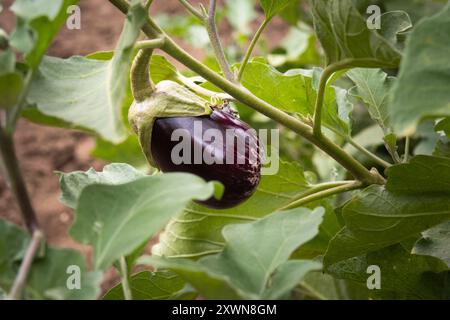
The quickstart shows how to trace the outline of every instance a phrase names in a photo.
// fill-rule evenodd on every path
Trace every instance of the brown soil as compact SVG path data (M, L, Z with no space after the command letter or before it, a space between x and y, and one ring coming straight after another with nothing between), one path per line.
M73 212L58 201L60 194L58 179L54 172L59 171L68 172L78 170L84 171L92 167L98 170L102 169L104 162L91 158L90 151L94 145L94 139L86 134L74 131L40 126L20 119L14 138L19 160L35 210L49 243L60 246L75 248L87 254L90 250L76 243L68 236L67 232L73 220ZM56 38L49 50L48 54L61 57L68 57L74 55L83 55L97 51L113 49L120 34L123 22L123 15L106 0L80 0L81 16L81 30L70 30L63 28ZM21 218L14 198L7 187L4 177L0 175L0 217L5 218L15 223L22 225ZM15 23L13 14L8 10L13 0L4 0L3 5L3 11L0 15L0 27L9 32L13 29ZM169 14L179 12L183 10L177 0L154 1L153 12L163 11ZM270 27L270 39L281 39L286 29L283 23L279 20L275 20ZM114 273L110 272L105 278L104 288L109 287L115 278ZM221 33L225 35L229 34L229 26L225 23L221 28ZM198 58L202 53L197 50L193 52L191 48L186 48Z

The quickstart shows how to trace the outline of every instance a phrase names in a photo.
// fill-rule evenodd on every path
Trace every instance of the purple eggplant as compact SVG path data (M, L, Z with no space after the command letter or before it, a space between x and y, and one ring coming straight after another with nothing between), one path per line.
M255 132L249 125L237 118L229 110L214 108L210 115L157 118L153 126L150 149L154 161L163 172L188 172L199 176L208 181L220 181L225 187L222 199L211 198L199 203L214 208L223 209L233 207L247 200L255 191L260 179L261 164L260 149L260 144ZM188 147L183 149L179 146Z

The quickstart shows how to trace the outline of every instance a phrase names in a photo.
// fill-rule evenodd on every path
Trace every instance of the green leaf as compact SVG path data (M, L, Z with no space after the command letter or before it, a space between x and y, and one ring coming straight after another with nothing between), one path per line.
M355 83L355 87L350 90L350 94L356 97L364 102L372 119L376 121L386 134L391 132L391 128L389 116L389 107L388 103L389 91L395 79L396 78L390 77L380 69L356 68L347 72L347 74L351 80Z
M77 3L77 0L56 0L52 1L40 0L16 0L11 8L17 17L17 23L16 28L12 34L10 42L12 46L16 48L20 51L25 54L25 60L33 69L37 67L52 40L66 20L68 7Z
M450 53L450 3L441 12L432 17L424 19L415 27L406 46L404 59L402 63L399 76L392 93L392 105L390 112L394 128L399 131L413 131L421 119L432 116L437 117L450 115L450 92L447 87L450 82L450 74L448 57Z
M47 116L55 117L97 133L105 140L115 143L121 143L129 134L124 123L123 108L130 105L132 98L129 92L129 71L134 51L133 46L140 33L140 28L145 21L146 14L139 1L135 0L129 11L125 24L112 60L97 60L76 56L66 59L50 57L45 57L39 67L38 72L32 84L28 98L29 104L35 104L40 112Z
M263 8L266 18L264 19L269 20L272 18L285 8L289 3L296 1L297 0L260 0L261 7Z
M436 226L422 233L422 237L415 245L412 251L412 253L419 255L433 256L444 261L450 269L450 249L449 245L450 241L450 221L441 224Z
M251 23L257 16L257 15L254 9L254 0L229 0L225 2L226 8L226 16L234 30L244 35L249 35L252 31L251 27Z
M196 204L190 204L180 216L170 222L160 237L160 244L153 246L153 251L159 255L170 257L197 257L207 254L220 252L224 244L224 240L221 233L222 228L226 225L232 223L242 223L256 220L269 214L283 207L307 191L311 186L307 180L301 167L294 163L288 163L280 160L280 167L277 175L263 175L256 192L250 199L235 208L224 210L216 210Z
M206 183L199 177L183 173L171 173L162 175L144 177L128 183L117 185L93 184L82 189L76 207L76 220L70 231L71 236L79 242L92 245L94 249L93 262L94 270L104 270L120 257L129 254L146 240L153 236L174 216L180 213L191 199L206 200L214 193L214 183Z
M154 83L158 83L163 80L168 80L177 81L178 76L179 74L177 70L164 56L158 55L153 54L150 62L150 66L151 76Z
M24 83L22 74L18 72L13 72L15 73L10 73L4 74L0 76L0 109L8 109L16 105L18 102L23 89Z
M88 272L86 268L84 258L79 252L72 250L53 247L48 247L45 251L45 255L41 256L36 256L31 266L27 279L24 292L26 298L31 299L94 299L100 294L100 285L102 278L102 274L97 272ZM9 290L19 269L20 261L23 257L30 240L30 236L18 227L4 220L0 220L0 285L5 291ZM70 266L74 266L79 268L80 283L80 289L69 290L67 285L68 283L72 283L69 279L72 273L68 271Z
M243 85L258 97L287 112L297 113L303 117L309 117L313 116L317 94L313 79L313 74L310 70L294 69L283 74L278 71L269 65L258 62L250 62L247 66L242 81ZM349 109L346 98L347 92L346 90L328 85L325 93L323 115L323 122L326 127L332 130L344 133L349 133L348 119Z
M347 60L346 66L361 67L377 67L396 68L399 64L401 59L400 44L397 39L398 34L406 31L411 27L411 23L407 14L400 11L390 12L384 13L381 17L381 30L372 30L367 27L367 20L358 10L356 6L356 1L350 0L316 0L309 2L311 3L316 33L325 51L327 58L327 65Z
M135 169L131 165L119 163L114 163L105 166L102 172L97 172L92 168L85 172L80 171L76 171L69 173L58 173L60 177L60 186L62 194L61 193L60 201L69 207L75 209L79 198L84 188L93 184L115 185L124 184L147 176L144 173Z
M167 271L149 272L151 271L144 271L132 275L130 281L130 287L134 301L135 300L188 300L195 299L197 293L183 290L186 284L184 280L174 273ZM107 292L103 298L103 300L124 300L123 289L122 284L119 283Z
M343 207L343 215L346 225L331 241L324 259L325 265L329 265L338 261L383 248L399 242L428 229L433 226L443 222L450 218L450 199L448 195L448 185L449 159L426 156L418 156L411 159L411 163L395 165L387 170L388 180L386 186L371 186L358 194Z
M165 259L152 257L141 260L156 266L170 268L194 286L205 298L220 299L229 294L218 291L204 290L203 285L198 285L199 272L205 274L205 283L210 276L216 281L223 282L242 298L249 299L277 299L285 297L294 288L307 272L321 269L321 263L308 260L288 260L294 250L317 235L324 211L322 208L311 210L304 208L299 208L287 211L275 213L255 222L244 224L228 225L222 231L226 244L222 252L218 254L205 257L196 262L180 259Z
M388 168L386 173L389 177L386 185L386 189L394 193L409 194L432 193L450 193L450 159L448 158L421 155L412 158L410 162L406 164L401 164Z
M449 299L448 287L449 283L446 265L439 260L431 257L422 256L411 254L405 250L399 245L395 245L384 249L370 253L368 255L350 259L337 264L327 270L336 278L347 279L365 284L370 274L367 273L367 266L375 265L379 267L381 272L381 290L367 290L373 298L380 297L390 299Z

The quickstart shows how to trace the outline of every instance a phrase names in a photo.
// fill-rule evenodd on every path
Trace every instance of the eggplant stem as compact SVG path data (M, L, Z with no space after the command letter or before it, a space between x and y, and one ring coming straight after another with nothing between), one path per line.
M133 62L131 69L131 87L133 96L135 100L139 102L143 101L151 96L155 90L155 86L150 77L149 67L149 63L153 52L153 48L145 48L139 50Z

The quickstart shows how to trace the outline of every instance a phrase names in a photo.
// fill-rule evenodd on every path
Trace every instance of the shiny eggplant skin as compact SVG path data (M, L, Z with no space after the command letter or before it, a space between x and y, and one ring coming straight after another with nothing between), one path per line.
M260 180L261 170L260 145L255 131L250 126L227 111L214 108L212 113L208 116L159 118L155 121L151 142L151 152L154 160L163 172L188 172L199 176L208 181L220 181L225 187L222 199L211 198L200 203L206 206L219 209L231 208L245 201L254 193ZM178 129L184 129L190 141L191 151L189 155L190 161L177 162L172 160L172 151L176 145L180 143L181 139L172 139L172 133ZM214 144L214 139L203 138L207 129L216 129L215 132L220 132L223 137L223 143ZM206 161L203 156L195 162L194 150L201 150L203 155L205 148L209 154L215 155L216 162ZM201 122L201 131L197 128ZM227 143L234 140L234 144ZM196 125L197 130L193 129Z

